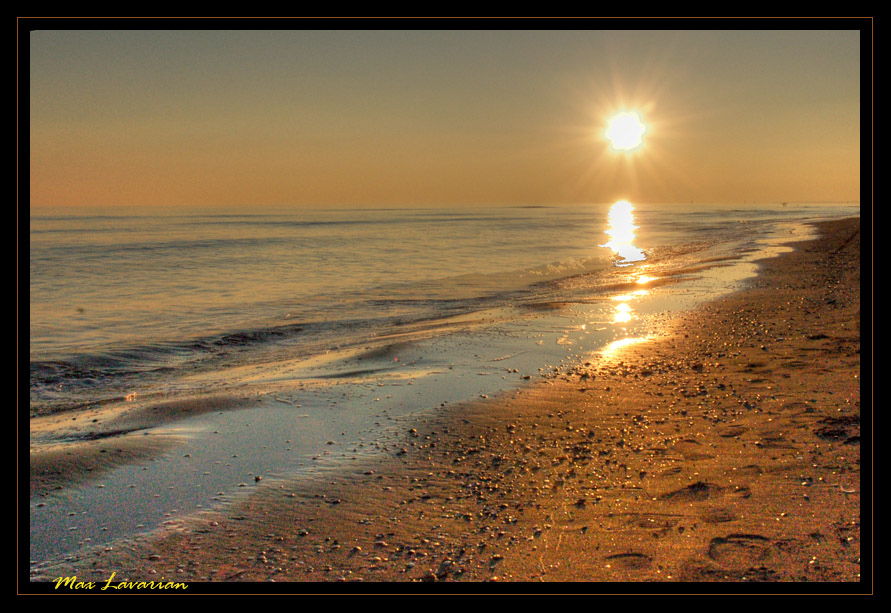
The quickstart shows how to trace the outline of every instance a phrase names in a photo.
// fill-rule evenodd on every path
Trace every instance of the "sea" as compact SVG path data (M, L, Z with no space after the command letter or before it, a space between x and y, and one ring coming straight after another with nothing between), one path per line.
M105 472L95 481L30 499L32 567L74 552L173 525L179 520L232 501L264 480L300 478L393 451L414 420L449 406L493 396L560 373L613 348L657 335L674 313L738 289L756 276L758 259L774 256L815 235L811 222L860 215L859 203L637 204L621 201L586 205L331 209L247 207L232 210L33 208L30 212L29 306L30 377L29 418L71 414L97 408L126 409L212 396L222 409L161 426L178 437L178 446L161 456ZM227 397L239 402L239 410L225 411Z

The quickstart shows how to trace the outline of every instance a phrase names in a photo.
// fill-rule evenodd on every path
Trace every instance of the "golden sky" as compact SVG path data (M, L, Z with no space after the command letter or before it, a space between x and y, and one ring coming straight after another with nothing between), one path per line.
M611 202L621 198L637 202L856 201L860 199L861 89L859 21L848 30L452 31L188 31L176 30L34 31L30 33L30 206L407 206ZM641 148L627 153L612 151L602 135L610 114L635 109L648 127ZM579 26L599 26L601 22L580 20Z

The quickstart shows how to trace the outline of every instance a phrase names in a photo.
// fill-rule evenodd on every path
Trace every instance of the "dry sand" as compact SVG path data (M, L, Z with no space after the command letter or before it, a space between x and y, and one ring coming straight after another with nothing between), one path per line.
M822 239L797 245L794 252L766 261L752 287L682 316L658 338L625 346L510 394L445 410L405 433L403 448L373 462L308 483L270 483L239 504L197 516L173 530L81 554L32 578L45 580L74 575L85 581L160 579L193 582L194 590L215 591L207 582L432 582L442 591L462 592L461 582L587 582L563 589L572 592L601 591L602 582L861 582L860 220L821 223ZM328 584L293 590L336 593L344 588ZM872 579L868 573L859 585L868 594Z

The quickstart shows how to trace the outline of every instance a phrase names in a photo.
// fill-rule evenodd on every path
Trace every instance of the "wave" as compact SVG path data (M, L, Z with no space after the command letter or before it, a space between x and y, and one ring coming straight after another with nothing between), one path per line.
M333 296L322 302L278 306L278 322L238 327L182 338L155 339L151 342L113 346L54 359L32 359L30 363L31 411L57 411L87 402L100 403L126 395L135 386L146 386L192 374L265 359L271 351L281 358L298 359L322 353L328 349L355 346L392 334L404 334L406 329L435 329L438 321L492 308L523 305L552 299L556 280L606 269L611 262L604 258L571 258L539 267L494 274L469 273L444 279L408 282Z

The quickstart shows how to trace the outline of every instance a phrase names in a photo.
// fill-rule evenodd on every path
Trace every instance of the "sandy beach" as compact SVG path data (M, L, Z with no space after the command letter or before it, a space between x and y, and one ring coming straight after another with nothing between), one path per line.
M34 582L76 575L82 581L169 580L193 584L196 591L215 592L214 582L580 582L566 591L595 592L606 582L809 582L858 584L870 592L871 576L861 577L861 487L871 490L870 473L861 480L860 218L822 223L818 240L796 244L793 252L765 261L751 287L679 316L658 336L612 347L571 368L558 369L514 392L444 409L404 432L399 446L369 463L331 473L310 483L265 481L242 501L167 526L160 533L78 554L31 575ZM106 435L74 449L83 462L58 461L71 450L31 455L31 492L44 491L115 464L160 452L167 444L138 431L197 407L170 407L155 416L107 417ZM294 591L339 592L340 587L327 585ZM118 442L145 438L122 448ZM462 592L460 584L441 591ZM217 410L212 402L197 410Z

